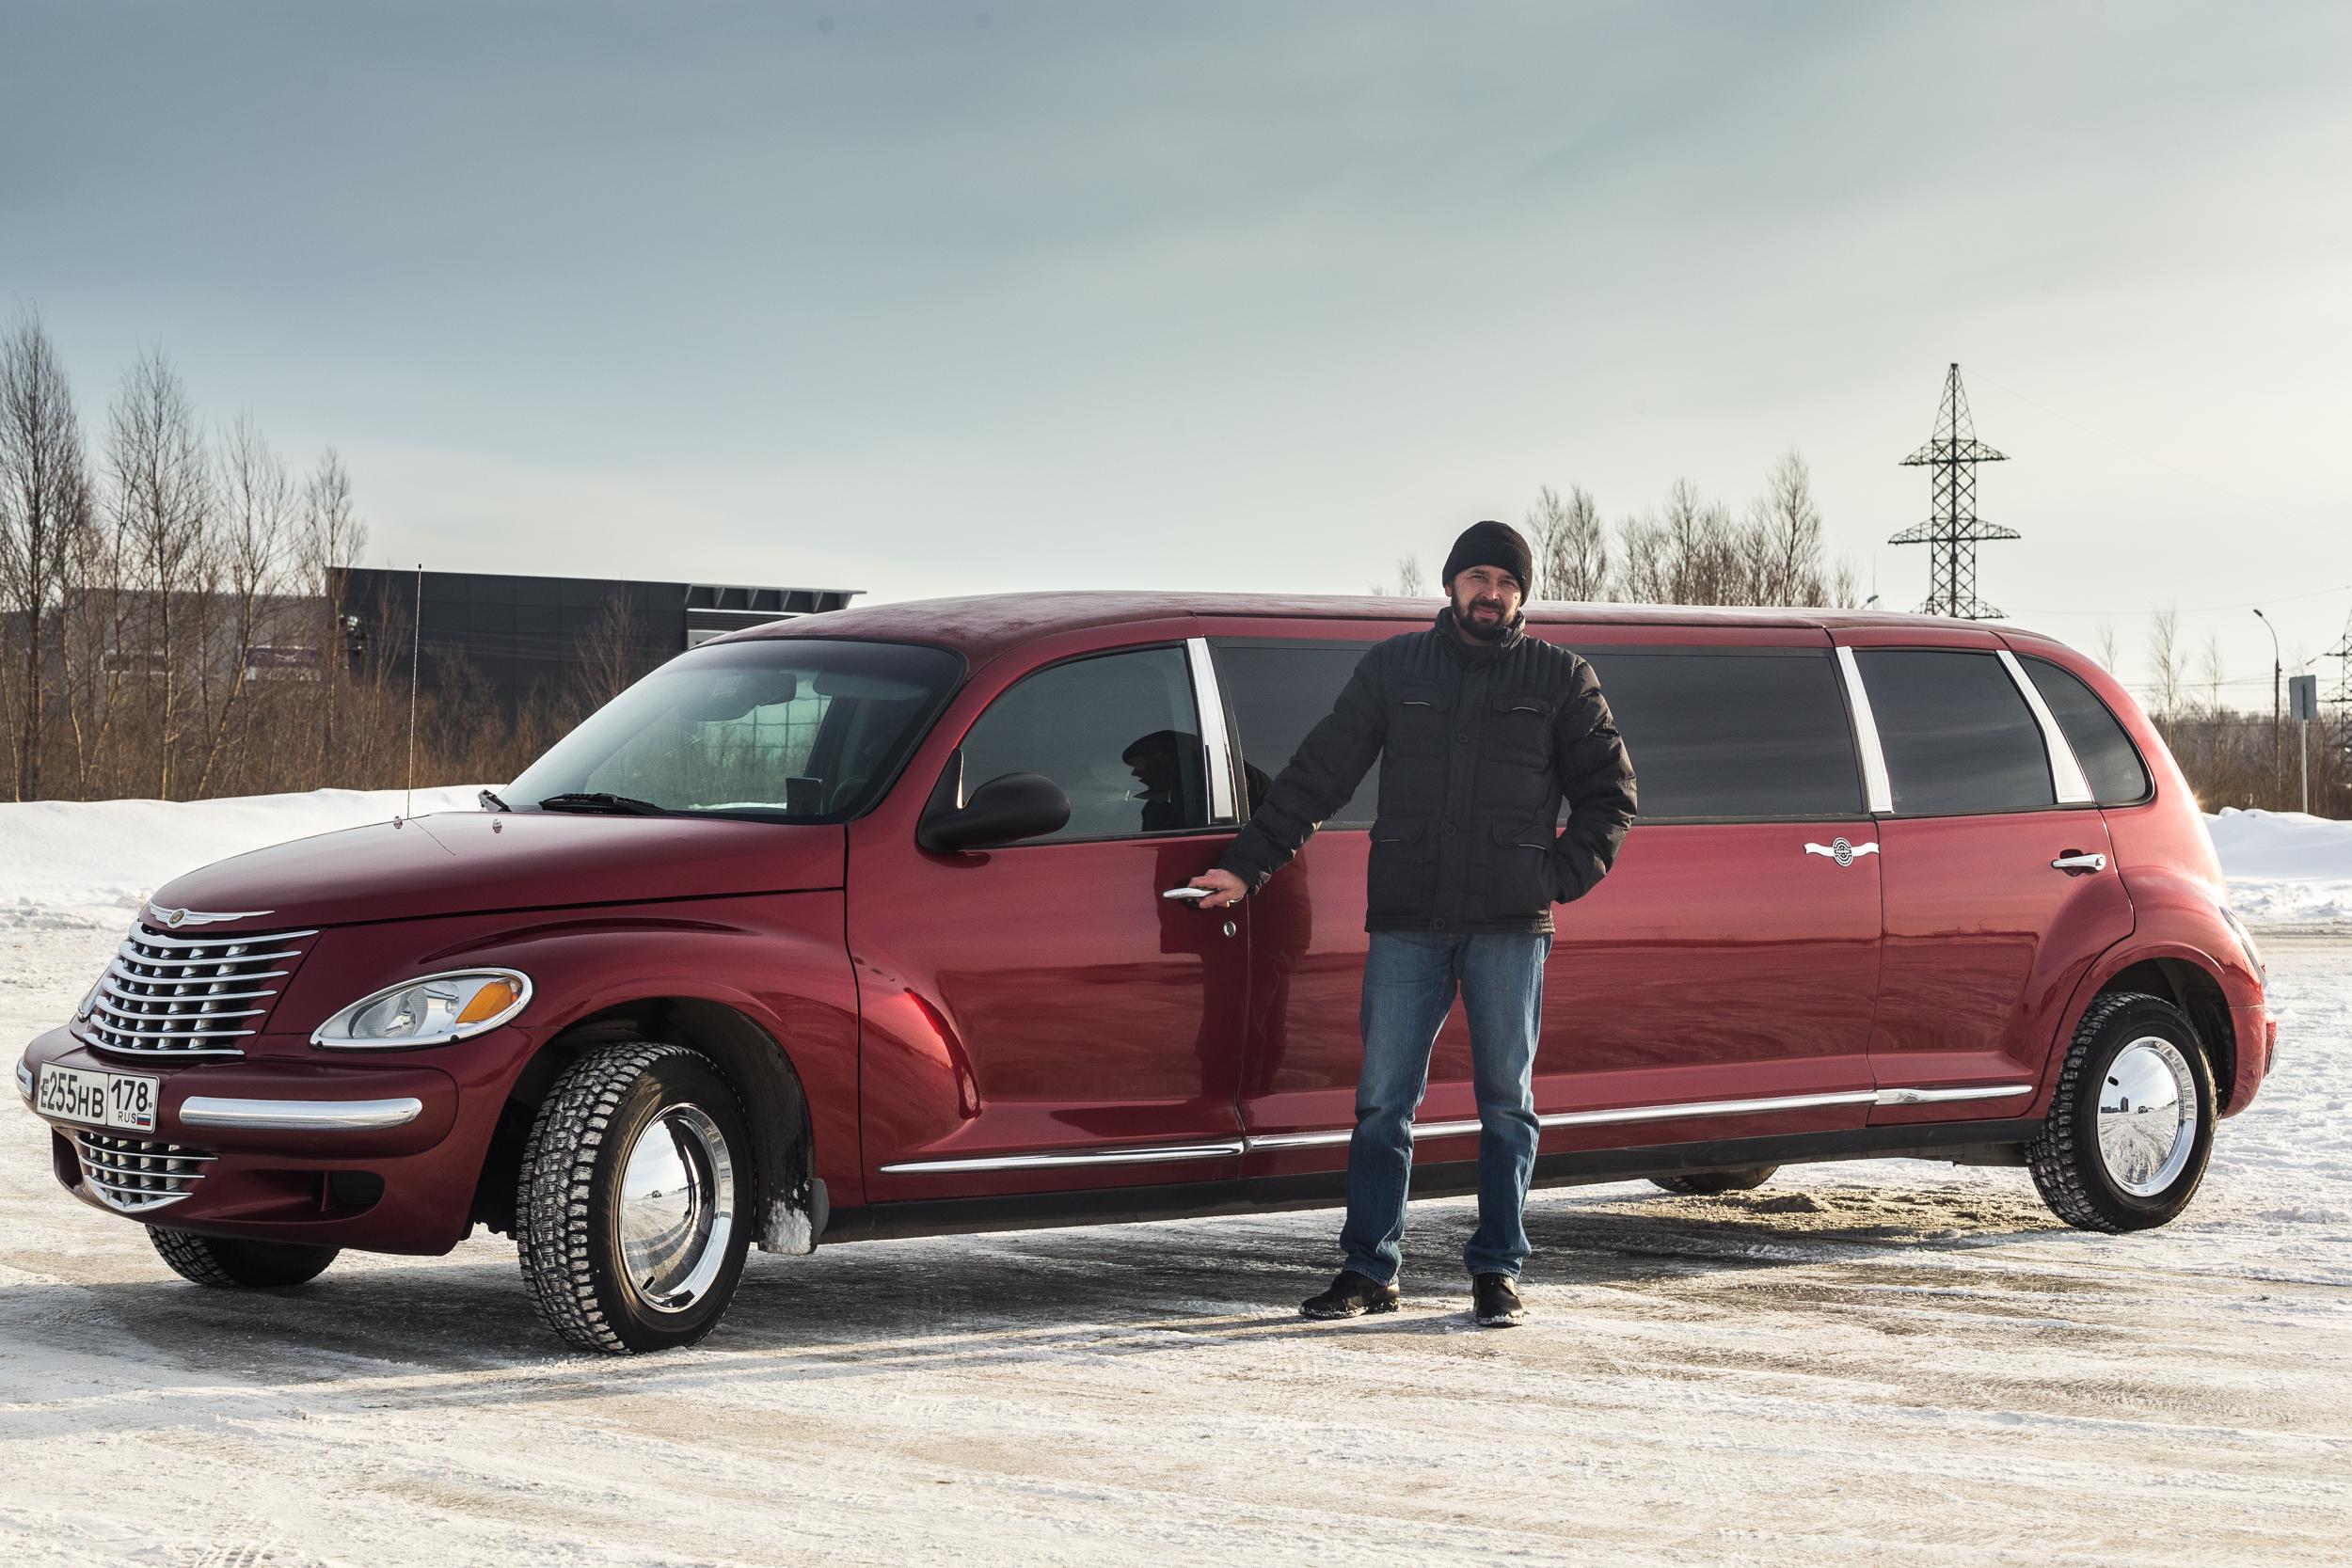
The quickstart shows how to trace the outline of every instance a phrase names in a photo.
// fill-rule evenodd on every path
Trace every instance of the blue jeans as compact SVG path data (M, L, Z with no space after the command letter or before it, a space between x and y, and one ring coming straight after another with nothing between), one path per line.
M1364 1046L1347 1172L1347 1213L1341 1239L1345 1267L1386 1284L1398 1276L1412 1156L1412 1118L1425 1093L1432 1047L1458 988L1464 1002L1472 1050L1474 1090L1479 1117L1479 1224L1464 1251L1467 1271L1518 1275L1530 1251L1522 1218L1540 1132L1532 1095L1532 1071L1539 1036L1544 964L1553 942L1550 934L1373 932L1362 985L1361 1027Z

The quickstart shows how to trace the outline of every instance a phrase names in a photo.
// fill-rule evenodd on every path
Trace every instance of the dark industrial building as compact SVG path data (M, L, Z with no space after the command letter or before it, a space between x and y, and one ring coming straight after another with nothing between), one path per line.
M496 705L510 717L535 693L582 695L598 702L673 656L728 630L845 608L859 590L635 581L353 567L335 574L334 588L346 636L346 654L358 665L407 678L412 625L421 646L419 683L431 691L459 680L480 681Z

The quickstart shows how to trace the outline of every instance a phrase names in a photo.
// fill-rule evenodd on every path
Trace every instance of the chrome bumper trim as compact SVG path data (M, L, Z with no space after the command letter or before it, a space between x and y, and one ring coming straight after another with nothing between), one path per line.
M318 1101L192 1097L181 1103L179 1119L183 1126L249 1130L344 1132L390 1129L405 1125L420 1117L423 1106L418 1098L403 1098L361 1101Z

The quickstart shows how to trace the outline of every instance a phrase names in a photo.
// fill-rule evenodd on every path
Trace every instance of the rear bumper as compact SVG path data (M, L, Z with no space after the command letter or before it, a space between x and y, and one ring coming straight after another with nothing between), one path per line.
M469 1230L476 1185L511 1071L466 1084L437 1065L373 1058L322 1061L316 1053L166 1065L101 1054L59 1028L39 1037L25 1051L15 1078L30 1110L40 1068L54 1064L95 1072L134 1073L158 1080L152 1129L104 1128L49 1115L54 1169L60 1183L91 1207L148 1223L222 1236L410 1253L445 1253ZM498 1031L468 1044L497 1057L528 1055L529 1043L519 1031ZM484 1066L482 1053L469 1049L469 1068Z
M2226 1116L2234 1116L2249 1106L2274 1067L2278 1047L2278 1019L2262 1000L2249 1005L2231 1006L2233 1030L2237 1045L2234 1078L2229 1089Z

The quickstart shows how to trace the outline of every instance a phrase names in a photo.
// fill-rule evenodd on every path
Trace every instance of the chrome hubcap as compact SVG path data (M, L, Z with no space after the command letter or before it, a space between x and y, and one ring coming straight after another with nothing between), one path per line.
M684 1312L706 1296L724 1261L736 1207L736 1181L725 1140L710 1117L691 1103L665 1107L638 1135L624 1164L618 1215L622 1266L631 1291L647 1307L660 1312Z
M2099 1098L2097 1128L2101 1161L2109 1178L2124 1192L2138 1197L2152 1197L2170 1186L2187 1164L2196 1141L2198 1104L2194 1081L2185 1056L2172 1042L2158 1037L2142 1037L2126 1045L2110 1063Z

